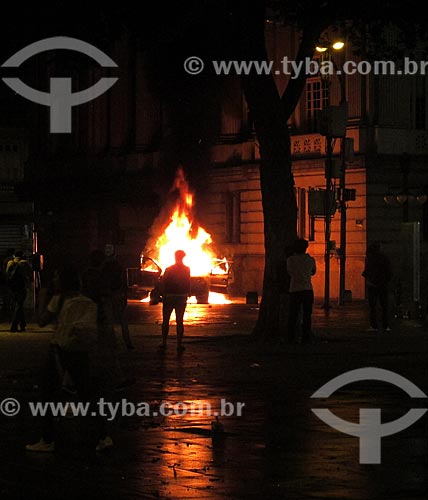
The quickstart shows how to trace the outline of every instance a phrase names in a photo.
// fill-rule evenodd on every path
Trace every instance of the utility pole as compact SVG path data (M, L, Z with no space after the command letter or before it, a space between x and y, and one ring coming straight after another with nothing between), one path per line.
M342 138L341 143L341 175L339 184L340 192L340 243L339 266L339 305L345 305L346 276L346 231L347 221L345 193L346 181L346 177L345 142L345 138Z
M341 172L339 186L341 195L340 198L340 244L339 267L339 305L345 305L346 278L346 256L347 234L347 215L346 210L347 210L345 194L346 182L346 131L345 136L341 138ZM348 105L346 95L346 85L345 76L342 74L338 74L340 82L340 105L346 107L346 116Z
M324 297L324 301L323 308L328 311L330 308L330 268L331 226L331 208L333 190L332 192L332 165L333 143L333 138L330 136L326 136L326 159L325 172L326 184L324 205L325 223L325 252L324 256L325 266Z
M331 241L331 221L333 205L335 202L335 195L332 184L333 170L333 146L335 137L341 137L342 178L341 179L344 194L345 182L345 156L346 118L343 122L343 118L347 115L346 93L345 82L335 62L331 56L331 50L342 50L344 46L344 42L339 40L329 46L317 46L316 51L320 54L321 60L327 60L332 62L338 76L340 75L341 94L340 107L330 105L330 75L326 75L326 79L328 87L328 108L322 110L325 113L324 120L328 122L320 128L320 134L326 136L326 160L325 171L326 185L324 203L325 239L325 251L324 255L325 265L324 300L323 308L327 311L330 309L330 263ZM346 218L345 210L341 210L344 218L342 223L342 214L341 217L341 229L344 223L345 231L341 231L342 234L346 233ZM346 239L344 242L343 251L345 251L346 243ZM341 265L344 265L345 259ZM346 112L345 116L342 111Z

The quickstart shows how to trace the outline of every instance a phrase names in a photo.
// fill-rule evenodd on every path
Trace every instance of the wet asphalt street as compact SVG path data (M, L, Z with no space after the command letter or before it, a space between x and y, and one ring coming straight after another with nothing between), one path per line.
M242 302L223 306L189 305L185 324L186 350L181 356L176 354L174 325L166 354L158 352L161 306L130 302L129 315L135 350L127 353L121 344L120 357L125 371L136 378L136 384L113 397L115 402L145 403L150 410L148 415L123 415L109 425L115 447L102 455L86 448L79 431L80 418L61 418L57 424L57 452L51 455L31 454L24 451L24 444L38 439L38 420L30 416L27 402L37 400L40 370L52 330L31 325L25 334L9 333L7 323L0 326L0 400L13 397L22 405L18 416L0 416L0 499L6 499L225 499L331 499L352 500L393 499L412 500L428 498L428 415L401 432L381 439L381 464L359 464L359 439L333 429L316 417L310 408L327 408L343 419L359 423L359 408L382 408L382 423L394 421L413 408L428 407L425 398L412 399L405 391L386 382L370 381L356 382L339 389L327 399L311 399L312 394L331 379L350 370L367 367L383 368L403 376L428 394L428 332L415 320L395 320L391 333L368 333L366 305L356 303L332 310L327 317L319 306L314 313L315 341L308 345L272 345L256 342L249 334L258 314L257 307ZM218 437L210 431L213 413L225 409L227 404L244 404L241 415L219 416L225 432ZM161 415L162 402L170 408L187 408L187 414ZM211 406L211 414L200 410L202 404Z

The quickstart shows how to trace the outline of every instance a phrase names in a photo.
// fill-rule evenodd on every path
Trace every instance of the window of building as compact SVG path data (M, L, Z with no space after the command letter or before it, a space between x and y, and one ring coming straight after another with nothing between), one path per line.
M308 130L315 133L318 129L318 116L320 111L328 106L329 96L328 82L320 78L308 80L306 86L306 115Z
M299 238L306 238L306 219L307 215L306 192L306 188L296 188L296 198L298 211L297 224L297 234Z
M240 243L241 237L241 193L237 191L226 193L226 201L225 205L226 213L226 243Z

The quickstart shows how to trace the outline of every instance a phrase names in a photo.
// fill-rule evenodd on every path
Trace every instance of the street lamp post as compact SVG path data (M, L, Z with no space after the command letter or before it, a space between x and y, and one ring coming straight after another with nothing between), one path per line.
M325 251L324 255L325 267L324 298L324 303L323 308L328 311L330 308L330 257L331 235L331 200L332 188L331 184L332 180L332 163L333 143L333 139L330 135L325 138L327 142L326 153L327 157L325 173L326 185L324 206L325 218Z
M339 267L339 305L345 305L346 276L346 263L347 227L347 215L346 210L347 210L345 194L346 182L346 137L341 138L341 174L339 184L341 196L340 197L340 244ZM347 107L348 105L346 97L346 82L343 74L338 74L340 85L340 104Z

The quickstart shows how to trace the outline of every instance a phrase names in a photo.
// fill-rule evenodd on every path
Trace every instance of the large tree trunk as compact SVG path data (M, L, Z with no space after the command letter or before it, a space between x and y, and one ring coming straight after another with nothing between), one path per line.
M294 189L294 182L291 170L291 162L290 139L287 122L275 84L271 77L253 76L245 80L245 95L253 117L260 147L260 178L262 197L264 222L265 260L263 291L259 317L255 330L256 334L265 338L276 338L285 332L282 320L289 280L286 270L286 260L296 237L297 210Z
M297 210L292 171L290 136L287 122L298 102L305 84L305 75L291 79L281 99L272 75L264 75L250 74L244 78L244 92L253 119L260 148L260 178L264 218L265 264L262 298L258 320L254 330L255 335L267 340L281 338L286 332L286 315L289 279L286 269L286 259L291 253L293 244L296 238ZM248 36L243 37L243 51L252 56L247 59L267 59L264 40L264 1L254 3L243 23ZM307 57L312 57L315 45L326 24L324 16L319 15L315 21L310 20L302 32L302 37L296 61L303 60Z
M284 314L286 310L286 302L289 284L289 277L286 270L286 259L290 255L293 244L296 238L296 227L297 211L289 150L290 144L288 132L281 137L272 138L269 144L264 145L266 149L260 169L260 178L263 204L265 250L265 263L262 298L259 316L254 333L265 338L276 338L285 334Z

